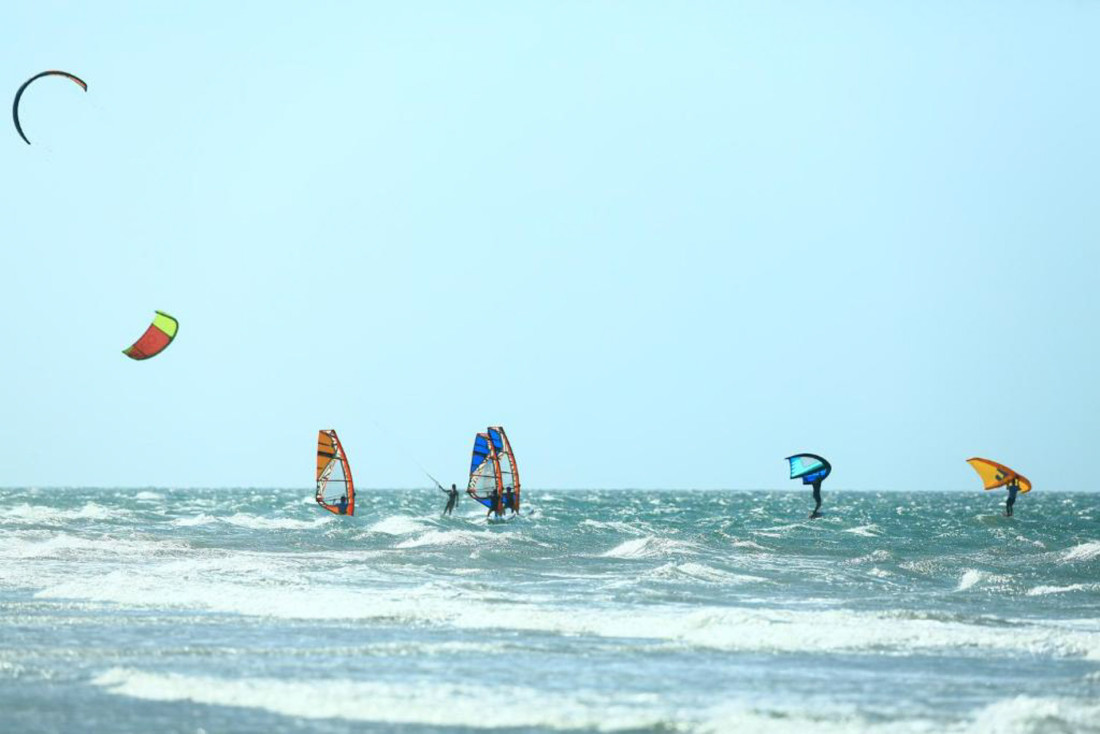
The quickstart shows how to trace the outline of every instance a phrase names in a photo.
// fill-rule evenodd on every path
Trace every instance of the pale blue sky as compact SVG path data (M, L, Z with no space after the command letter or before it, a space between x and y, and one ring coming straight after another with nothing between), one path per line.
M0 333L7 377L0 384L0 485L311 486L316 430L338 428L361 486L419 486L425 481L399 444L443 481L464 483L472 434L492 423L508 427L528 487L787 487L785 455L806 449L828 456L836 467L828 487L978 489L965 458L982 454L1013 465L1042 489L1081 488L1076 457L1092 454L1100 426L1097 325L1100 4L1076 2L769 2L601 2L187 3L27 3L5 7L0 22L2 90L47 67L72 71L89 82L88 94L58 78L37 82L22 99L26 146L10 124L0 139L4 223ZM170 351L147 363L132 362L119 353L146 327L156 308L180 318L180 336Z

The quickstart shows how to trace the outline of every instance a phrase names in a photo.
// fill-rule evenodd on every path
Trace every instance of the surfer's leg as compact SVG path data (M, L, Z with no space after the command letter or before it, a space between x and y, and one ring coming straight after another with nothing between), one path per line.
M819 512L822 502L820 484L816 483L813 486L813 495L815 502L815 508L811 514L811 518L815 518L820 516Z

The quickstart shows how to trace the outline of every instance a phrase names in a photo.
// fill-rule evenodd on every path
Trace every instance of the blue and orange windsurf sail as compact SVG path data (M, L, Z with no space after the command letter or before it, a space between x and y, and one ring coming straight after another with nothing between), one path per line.
M1020 493L1026 493L1032 489L1032 485L1026 477L999 463L987 459L975 457L967 460L982 479L985 490L990 490L1006 486L1015 479L1018 483Z
M506 508L518 513L520 508L521 490L519 472L511 446L503 427L497 426L487 428L487 433L493 446L499 468L500 481L503 486L504 504Z
M335 430L319 430L317 445L316 480L316 501L326 510L335 514L353 515L355 507L355 490L349 463L345 452Z
M496 426L476 435L472 454L469 480L467 492L476 501L502 515L506 508L518 512L520 508L521 487L518 467L509 441L503 427Z
M161 311L156 311L154 320L143 335L129 347L122 352L133 360L145 360L157 355L169 346L177 335L179 328L179 323L175 318Z

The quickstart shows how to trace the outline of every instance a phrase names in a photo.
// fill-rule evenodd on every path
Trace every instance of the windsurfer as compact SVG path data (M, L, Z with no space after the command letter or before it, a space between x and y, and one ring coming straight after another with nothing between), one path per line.
M489 509L486 516L488 517L495 512L498 517L503 516L500 507L500 493L498 489L494 488L491 493L489 499Z
M348 506L348 499L346 494L342 494L337 504L338 513L342 515L346 515Z
M1008 495L1006 502L1005 516L1009 517L1013 517L1013 507L1016 500L1016 496L1020 486L1017 478L1014 478L1006 484Z
M503 497L504 497L503 507L511 509L513 514L516 514L515 493L512 487L508 486L505 490Z
M821 490L822 479L815 479L812 484L813 492L813 497L815 501L815 507L810 516L810 519L816 519L821 517L821 513L819 511L822 503Z
M448 495L448 499L447 504L443 513L445 515L451 514L457 502L458 496L458 491L455 484L452 483L451 488L447 490L441 487L439 489Z

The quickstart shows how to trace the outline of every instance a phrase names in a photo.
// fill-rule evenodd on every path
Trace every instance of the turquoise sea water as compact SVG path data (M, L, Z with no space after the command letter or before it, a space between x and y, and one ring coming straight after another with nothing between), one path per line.
M1003 493L856 493L825 490L825 518L809 522L809 492L528 491L525 518L487 526L479 506L464 498L454 518L439 518L445 497L437 491L362 491L355 518L337 518L317 509L307 490L0 490L0 732L279 732L535 730L729 732L1035 732L1100 731L1100 498L1038 491L1020 497L1015 518L1002 517Z

